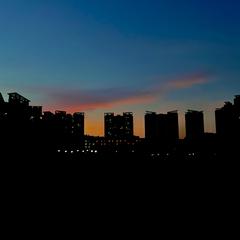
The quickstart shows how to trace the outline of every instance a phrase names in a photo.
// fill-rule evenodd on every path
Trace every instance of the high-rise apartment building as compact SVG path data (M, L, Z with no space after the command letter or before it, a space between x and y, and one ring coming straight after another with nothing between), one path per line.
M104 116L104 127L105 137L112 138L128 138L133 137L133 113L131 112L126 112L122 114L124 115L114 115L114 113L105 113Z
M203 137L204 135L204 115L202 111L188 110L185 114L185 118L186 134L186 138L189 139L199 139Z
M151 112L147 111L145 115L145 136L148 140L149 139L168 140L176 140L180 137L179 136L178 112L177 111L173 111L169 112L166 114L158 114L155 112Z

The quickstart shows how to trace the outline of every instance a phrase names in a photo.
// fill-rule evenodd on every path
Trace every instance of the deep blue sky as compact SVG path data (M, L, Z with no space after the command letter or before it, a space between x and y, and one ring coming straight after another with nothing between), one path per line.
M161 112L177 109L180 111L180 119L182 132L184 136L183 112L192 107L206 112L206 131L214 131L214 123L213 112L215 107L219 107L226 100L232 100L234 94L240 94L240 2L236 0L137 0L0 0L0 90L4 93L11 91L17 91L32 99L33 104L43 105L47 109L64 109L70 111L85 111L87 115L87 132L91 134L102 134L102 121L103 113L107 111L114 111L118 113L124 111L135 111L136 126L135 134L143 136L143 117L145 109ZM96 125L100 130L96 131Z

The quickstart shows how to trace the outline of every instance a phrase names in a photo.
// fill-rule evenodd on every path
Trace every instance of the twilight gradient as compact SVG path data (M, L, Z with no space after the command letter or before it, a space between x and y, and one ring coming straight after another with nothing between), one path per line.
M118 113L125 111L133 111L135 115L135 135L144 136L143 120L145 109L160 112L178 109L180 114L181 137L184 137L184 112L188 109L205 110L205 117L206 131L215 132L214 115L214 109L221 106L224 101L233 99L234 94L240 94L240 2L236 0L185 0L181 1L171 0L42 0L35 1L28 0L0 0L0 91L4 93L16 91L32 99L32 105L43 105L45 110L86 111L86 130L88 134L97 135L103 135L103 113L110 111Z

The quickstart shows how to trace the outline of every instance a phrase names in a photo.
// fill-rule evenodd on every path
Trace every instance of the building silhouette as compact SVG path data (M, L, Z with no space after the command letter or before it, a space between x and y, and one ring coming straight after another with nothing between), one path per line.
M9 97L9 102L8 100L9 105L13 105L17 106L15 105L29 106L30 100L29 100L26 98L15 92L13 93L8 93Z
M103 153L101 152L110 153L115 153L113 154L120 153L125 153L123 152L133 153L138 150L139 145L143 144L144 140L139 137L125 138L107 138L103 137L85 136L84 140L84 144L82 150L82 152L87 153ZM143 147L142 150L144 150Z
M145 114L145 138L148 139L157 139L159 135L158 130L158 116L156 112L147 111Z
M2 106L5 102L3 97L1 93L0 94L0 106Z
M221 108L216 109L215 114L216 128L216 132L218 136L222 139L224 138L229 140L230 139L234 139L238 137L240 137L240 95L236 95L234 101L234 105L230 102L225 102L224 106Z
M41 119L42 115L42 106L31 106L29 107L30 113L30 118L33 119Z
M77 143L84 139L84 121L85 115L81 112L77 112L73 114L69 114L65 111L56 110L54 115L53 113L48 111L43 113L43 123L46 134L49 134L51 139L55 139L55 142L59 144L63 143L67 144L76 142Z
M59 110L55 111L55 123L56 129L57 139L59 143L68 143L70 139L71 135L71 128L72 124L71 119L71 115L68 115L66 111L62 111Z
M236 124L237 126L236 125L237 131L237 135L239 139L240 135L240 95L236 95L234 101L234 105L236 113Z
M3 135L6 122L7 118L6 104L3 97L1 93L0 94L0 127L1 135L2 135L0 139L2 139L2 137L5 137Z
M0 99L0 119L1 143L3 151L7 151L8 149L8 154L11 154L25 152L30 152L35 150L37 146L39 146L42 141L41 132L41 124L42 106L30 106L30 100L15 92L11 93L8 93L8 102L5 102L1 94Z
M225 102L225 104L222 108L216 109L215 114L216 128L216 132L219 137L224 138L228 138L232 137L235 133L236 130L234 124L235 126L234 105L230 102Z
M234 101L234 103L235 113L238 120L238 124L239 124L240 116L240 95L236 95Z
M85 132L84 129L85 131L85 123L84 118L85 120L85 114L82 112L77 112L73 114L73 132L76 138L79 137L83 137Z
M237 111L240 111L240 95L235 95L234 104L235 108L236 106Z
M29 100L26 98L17 93L8 93L9 97L8 103L7 105L8 115L11 120L16 120L14 121L18 122L21 120L28 120L30 117L30 110L29 106L30 100Z
M6 117L7 112L6 105L8 103L5 103L4 99L1 93L0 94L0 121L3 121L4 117Z
M186 138L189 139L199 139L203 138L204 134L204 116L203 111L188 110L185 114L185 118L186 134Z
M36 157L43 159L49 156L53 160L55 157L65 159L71 158L74 159L119 159L124 160L129 158L134 159L142 159L140 158L163 160L204 160L206 159L215 160L220 156L228 160L231 155L235 160L239 158L240 116L240 95L236 95L233 102L226 102L222 108L218 108L215 112L216 118L216 130L217 134L211 133L204 133L204 116L202 111L188 110L185 115L186 127L186 139L179 139L178 111L172 111L165 114L153 112L146 112L145 117L145 139L133 135L133 112L125 112L121 115L114 115L114 113L105 113L104 116L105 137L96 137L84 135L85 115L82 111L70 114L65 111L58 110L54 112L42 111L42 106L30 106L30 100L15 92L8 94L9 98L6 102L0 92L0 156L7 156L8 159L17 154L17 160L24 159L27 155L32 161Z
M166 114L158 114L154 112L147 111L145 115L145 138L147 139L167 141L174 141L178 139L179 139L179 130L178 117L178 113L177 111L173 111L169 112Z
M116 115L115 117L114 113L105 113L104 116L104 129L105 137L110 138L129 138L133 137L133 113L131 112L124 112L123 115Z
M78 144L84 141L84 113L79 113L69 114L64 111L55 111L55 113L49 112L42 112L42 106L30 106L30 100L15 92L7 94L9 95L8 102L5 102L1 93L0 96L0 127L1 137L0 141L1 151L15 152L20 154L22 153L30 155L37 152L40 154L42 152L48 153L52 152L60 145L66 146L74 143Z
M166 139L173 140L178 140L179 138L179 127L178 116L178 112L176 111L171 111L167 113L166 118L167 118L166 123L167 121L166 126L167 130Z

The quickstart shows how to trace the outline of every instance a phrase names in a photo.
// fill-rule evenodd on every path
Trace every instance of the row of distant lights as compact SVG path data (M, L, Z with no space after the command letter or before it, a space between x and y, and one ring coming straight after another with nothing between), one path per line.
M155 156L160 157L161 154L159 153L154 153L156 154L152 153L151 156L153 157L157 157ZM190 156L194 156L197 154L193 153L188 153L189 158ZM167 157L171 155L168 153L166 153L165 156L167 156Z
M162 155L159 153L153 153L152 152L151 157L160 157ZM170 156L170 154L168 153L166 153L165 156Z
M82 150L81 152L84 153L93 153L97 154L99 152L96 150ZM62 150L57 150L58 153L62 153L61 152L74 154L74 151L73 150L69 151L68 150L60 151ZM76 150L77 153L80 153L80 151L81 150ZM132 149L132 153L135 153L134 149L133 151ZM118 153L118 150L116 150L116 153Z
M62 150L64 151L58 150L57 151L58 153L62 153L61 152L65 153L69 153L73 154L76 152L73 150L68 150L70 151L66 150ZM91 153L95 153L95 154L99 152L96 150L82 150L81 152L83 153L87 152ZM80 151L81 150L76 150L77 153L80 153Z
M162 156L165 157L169 157L170 155L171 154L167 153L163 155L162 155L159 153L153 153L152 152L151 157L158 157ZM195 153L191 152L193 153L187 153L187 157L197 157L197 153ZM218 153L213 153L214 156L218 155L216 154Z
M63 150L63 151L59 149L59 150L56 151L59 153L63 152L65 153L69 153L73 154L74 152L74 150L68 150L70 151L66 150ZM93 153L98 153L98 151L96 150L82 150L81 152L84 153L88 153L86 152ZM150 155L153 157L158 156L159 158L160 154L161 153L155 153L154 155L154 153ZM188 156L195 156L195 153L189 153ZM169 156L171 154L167 153L166 152L165 156ZM79 153L80 151L81 150L76 150L77 153ZM132 154L133 153L136 151L132 150ZM118 153L118 152L116 149L116 153Z

